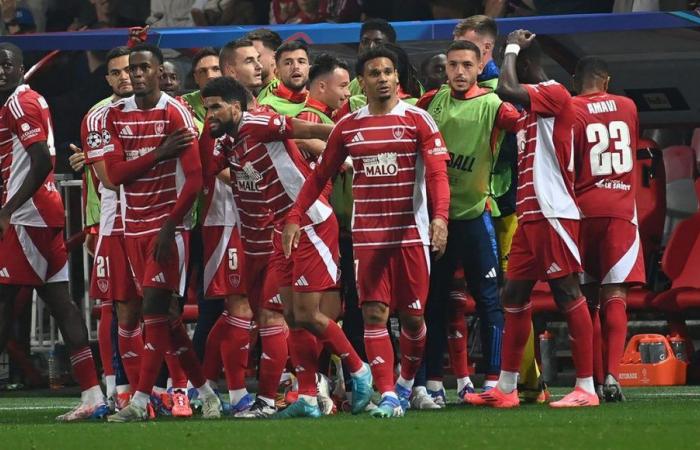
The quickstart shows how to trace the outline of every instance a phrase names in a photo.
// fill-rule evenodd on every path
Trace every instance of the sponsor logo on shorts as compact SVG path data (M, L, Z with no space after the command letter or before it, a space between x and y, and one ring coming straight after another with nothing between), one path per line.
M7 268L4 268L0 269L0 277L7 278L9 278L10 277L9 272Z
M307 286L309 285L307 281L304 276L302 276L295 282L295 286Z
M155 347L149 342L144 345L144 349L147 350L151 351L155 351Z
M546 273L549 275L559 272L562 270L556 263L552 263L547 270Z
M228 277L229 282L232 287L238 287L240 284L240 275L236 274L230 274Z
M97 281L97 285L100 292L105 293L108 291L109 287L109 280L105 279L98 279Z
M160 283L166 283L164 275L161 271L161 273L158 273L157 275L153 277L151 281L153 282Z
M367 177L397 176L398 172L397 154L393 152L388 153L383 153L373 156L362 158L363 162L364 172Z
M420 300L417 299L410 304L408 305L408 309L419 310L423 309L422 308L422 306Z
M268 302L272 304L277 304L281 305L283 304L281 298L282 297L278 294L276 295L270 299L269 300Z

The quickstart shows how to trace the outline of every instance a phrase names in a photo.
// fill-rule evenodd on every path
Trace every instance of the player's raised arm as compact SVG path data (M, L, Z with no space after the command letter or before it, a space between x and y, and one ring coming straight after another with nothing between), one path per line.
M521 105L526 108L530 106L530 98L527 90L520 84L516 67L517 60L519 51L530 46L536 35L526 30L521 29L511 32L508 36L504 59L496 90L496 94L503 100L512 103Z

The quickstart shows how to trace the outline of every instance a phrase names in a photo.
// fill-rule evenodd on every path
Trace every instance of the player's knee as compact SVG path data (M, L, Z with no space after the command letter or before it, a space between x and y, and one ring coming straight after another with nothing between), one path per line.
M401 327L410 333L416 333L420 331L423 327L425 322L423 316L419 316L401 313L400 317Z
M556 303L561 307L565 307L575 300L579 299L582 295L578 281L578 277L575 275L569 275L569 276L549 281L550 288Z
M281 325L285 324L285 318L283 314L279 312L266 309L261 309L259 313L259 326L262 327Z
M380 325L385 324L388 319L388 308L386 305L376 302L370 302L362 305L362 311L364 323L368 325Z

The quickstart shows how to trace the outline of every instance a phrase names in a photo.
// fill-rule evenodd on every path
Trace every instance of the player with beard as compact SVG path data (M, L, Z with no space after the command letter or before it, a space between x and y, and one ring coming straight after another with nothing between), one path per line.
M306 235L293 259L282 254L281 229L284 219L311 168L291 139L324 139L330 131L331 125L314 124L268 112L247 112L247 95L240 83L227 77L213 81L205 87L203 94L208 112L208 121L212 136L219 137L222 144L221 162L230 166L240 209L245 244L255 237L255 218L260 211L271 211L276 229L272 237L274 251L268 261L261 303L253 306L257 311L263 348L258 396L250 410L235 416L245 418L269 417L275 410L273 399L286 358L285 317L291 330L289 338L290 354L299 382L299 399L281 413L279 417L319 417L321 413L318 406L316 378L319 340L332 353L341 356L351 370L354 383L353 412L361 411L368 404L371 393L371 372L353 349L337 324L319 311L319 305L326 291L334 289L337 283L337 223L325 198L315 202L303 219Z
M4 350L10 335L14 304L19 291L24 286L34 288L48 307L58 326L70 352L71 366L82 391L80 404L69 412L56 418L60 421L70 421L104 416L108 411L97 377L93 356L89 346L87 330L80 311L70 296L68 282L68 259L63 237L64 211L62 200L54 182L53 167L55 151L49 108L44 98L24 83L23 55L20 49L10 43L0 43L0 171L2 183L2 205L0 209L0 352Z
M283 115L296 116L304 107L308 92L306 86L308 80L310 64L307 44L302 41L290 41L281 45L275 53L276 69L280 82L276 88L271 90L270 94L259 102L260 106Z
M123 185L125 196L125 246L138 288L143 296L143 316L145 327L145 341L138 386L129 406L107 418L112 422L125 422L145 419L147 403L166 351L177 356L190 381L196 386L203 403L203 417L208 418L220 417L221 402L202 376L201 368L181 319L168 317L172 295L183 295L188 247L188 230L192 227L190 211L202 183L202 174L196 139L196 128L191 114L181 103L159 90L159 79L162 69L163 55L157 47L147 44L133 46L129 59L130 76L135 95L111 105L103 120L103 152L108 178L116 185Z
M376 385L382 396L379 407L371 413L376 417L401 417L407 408L415 375L423 357L426 333L423 312L428 293L430 264L429 246L440 256L444 251L447 235L447 218L449 203L449 189L446 169L447 149L434 121L425 111L400 100L398 94L397 56L387 49L380 47L361 54L356 65L359 82L367 95L368 105L342 118L331 133L322 160L305 183L293 208L288 215L283 237L284 250L287 255L299 244L303 214L321 196L329 178L335 174L348 156L352 157L354 172L352 188L354 200L352 231L359 297L365 325L365 347ZM394 386L394 354L386 325L391 310L398 310L402 327L400 340L401 374ZM429 202L432 212L432 222L428 218Z

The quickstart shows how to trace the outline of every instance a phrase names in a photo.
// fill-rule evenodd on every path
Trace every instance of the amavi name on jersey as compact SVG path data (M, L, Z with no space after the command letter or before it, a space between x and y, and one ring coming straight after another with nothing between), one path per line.
M605 100L600 102L588 103L587 106L588 112L591 114L606 113L619 111L618 110L615 100Z
M392 152L393 153L381 153L375 156L362 157L363 167L365 176L370 177L397 176L398 172L397 154Z

